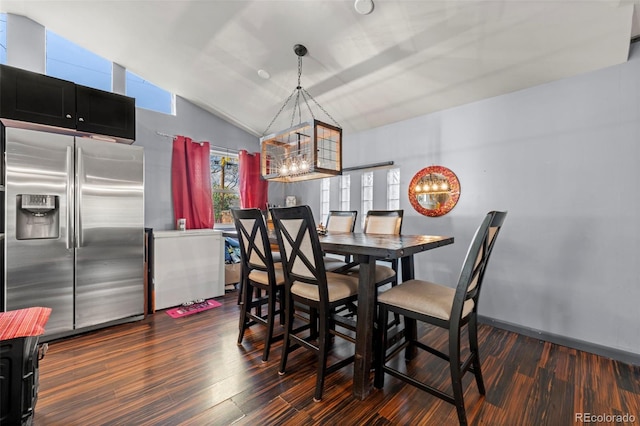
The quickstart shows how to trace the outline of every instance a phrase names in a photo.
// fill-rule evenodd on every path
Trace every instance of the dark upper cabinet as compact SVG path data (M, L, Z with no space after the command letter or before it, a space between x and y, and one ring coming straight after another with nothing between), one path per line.
M71 82L16 68L2 65L0 69L0 117L72 129L76 127L75 119L76 85Z
M83 86L76 85L76 127L78 131L114 136L131 140L135 139L135 99L125 96Z
M125 96L79 85L68 81L0 64L0 117L31 123L41 124L63 128L74 129L80 132L110 136L130 140L135 140L135 99Z

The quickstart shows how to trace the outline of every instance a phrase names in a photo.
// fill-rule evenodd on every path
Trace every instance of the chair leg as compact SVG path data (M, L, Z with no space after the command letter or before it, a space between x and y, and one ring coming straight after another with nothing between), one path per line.
M398 285L398 276L399 272L398 267L398 261L397 259L392 261L392 268L396 273L395 277L391 283L392 288ZM394 321L388 326L399 326L400 324L400 316L398 313L394 313Z
M384 387L384 369L386 354L386 350L388 334L388 327L386 326L388 321L388 310L380 305L378 317L378 326L375 332L378 337L374 340L377 344L374 359L375 364L374 383L374 387L380 389Z
M257 303L255 307L254 314L259 317L263 316L262 315L262 305L261 303ZM259 287L254 287L255 295L256 300L260 300L262 297L262 291Z
M310 332L310 339L316 339L318 336L318 311L316 308L310 307L309 310Z
M405 332L405 339L408 343L408 344L405 350L405 360L409 361L416 357L417 351L415 343L413 343L417 341L417 322L415 319L404 316Z
M462 380L462 374L460 364L460 340L459 327L455 329L451 329L449 339L449 347L450 367L452 383L452 387L455 404L460 426L466 426L467 422L464 403Z
M473 357L473 369L479 393L482 395L485 395L485 388L482 375L477 336L477 316L472 312L468 325L468 333L469 339L470 351Z
M243 300L241 304L241 307L239 323L239 334L237 343L241 345L243 338L244 334L248 326L249 321L247 317L247 312L251 309L252 287L246 279L244 282L242 296Z
M241 272L241 277L238 284L238 294L237 303L238 305L242 304L243 298L243 293L245 289L246 285L246 280L244 277L244 272Z
M282 353L280 363L278 374L280 375L284 375L286 370L286 365L289 352L290 342L290 334L293 329L294 315L294 303L292 297L288 295L285 295L285 317L286 315L285 324L285 329L283 339Z
M285 295L284 288L279 288L278 291L279 310L279 314L280 324L283 325L285 324Z
M267 363L269 355L270 348L273 337L275 317L276 297L275 291L269 291L268 298L268 304L267 327L262 361Z
M314 398L314 401L318 402L322 400L323 389L327 366L327 358L330 347L329 330L330 325L329 322L329 313L321 309L319 317L318 358L316 386Z

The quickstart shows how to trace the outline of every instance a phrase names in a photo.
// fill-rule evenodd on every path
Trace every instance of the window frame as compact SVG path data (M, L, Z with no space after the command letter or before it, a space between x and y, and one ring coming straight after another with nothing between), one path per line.
M400 209L400 168L392 168L387 171L387 210L396 210ZM393 197L394 191L397 196Z
M136 98L136 107L164 114L169 115L176 115L176 97L174 93L168 91L133 72L131 70L125 69L125 95ZM130 77L141 80L141 85L147 85L152 91L160 92L164 96L169 96L169 103L168 107L169 111L155 107L148 103L150 99L145 96L141 96L137 93L131 93ZM144 94L148 96L148 93Z
M340 191L339 192L339 202L340 210L346 211L350 210L350 174L340 175L339 184Z
M321 223L326 224L329 215L330 209L330 178L322 178L320 186L320 213Z
M373 210L374 184L374 175L372 170L368 172L364 172L361 176L361 207L362 211L361 218L361 223L362 229L364 229L366 216L369 210Z
M0 13L0 64L7 64L7 13Z
M239 207L240 203L240 185L239 162L239 153L224 152L214 148L210 148L211 182L212 202L214 213L214 226L233 226L233 219L230 213L231 208ZM214 180L214 171L213 166L214 156L223 159L233 159L236 166L235 188L231 189L225 188L226 179L223 181L222 188L215 186L221 179ZM216 208L217 203L222 203L228 208ZM216 194L220 194L223 201L216 202ZM230 197L230 200L224 200L229 193L236 197ZM226 161L223 167L226 167ZM228 213L222 213L228 210ZM223 171L223 176L225 176Z
M73 82L80 85L109 92L113 92L113 62L69 40L55 32L45 27L45 74L49 76ZM72 57L74 61L64 62L70 52L76 53ZM108 75L108 77L100 76L102 74ZM76 59L82 60L75 63ZM59 53L60 57L56 57Z

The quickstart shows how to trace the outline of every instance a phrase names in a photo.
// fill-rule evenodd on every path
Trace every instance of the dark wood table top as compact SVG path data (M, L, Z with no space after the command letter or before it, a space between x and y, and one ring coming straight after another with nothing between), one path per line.
M322 249L328 252L340 254L365 255L372 256L379 259L396 259L414 254L441 246L454 243L454 237L423 235L396 235L376 234L354 233L334 233L319 236Z

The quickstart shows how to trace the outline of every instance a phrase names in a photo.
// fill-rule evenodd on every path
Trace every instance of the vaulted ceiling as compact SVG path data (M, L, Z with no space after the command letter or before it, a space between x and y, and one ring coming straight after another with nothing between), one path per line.
M297 84L297 57L292 50L296 43L304 44L309 52L303 59L301 84L347 132L360 131L614 65L627 60L631 38L640 35L639 0L475 0L407 1L376 0L373 12L365 16L356 12L353 0L135 0L0 0L0 11L26 16L51 30L256 135L261 135ZM292 112L284 111L271 130L288 127ZM312 106L316 118L331 123L321 110ZM257 74L260 69L271 75L267 80Z

